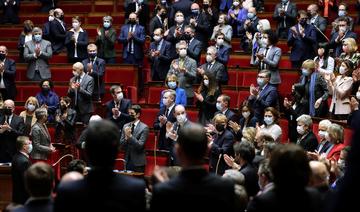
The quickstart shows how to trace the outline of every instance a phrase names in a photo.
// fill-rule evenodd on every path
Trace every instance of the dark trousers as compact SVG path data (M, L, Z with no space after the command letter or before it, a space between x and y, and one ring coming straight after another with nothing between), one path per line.
M139 65L137 66L142 66L142 59L136 59L134 54L132 54L128 52L127 57L123 59L125 60L123 62L128 64Z
M300 69L302 65L303 61L291 61L292 67L294 69Z
M115 64L116 62L116 58L114 57L112 58L102 58L105 60L106 64Z

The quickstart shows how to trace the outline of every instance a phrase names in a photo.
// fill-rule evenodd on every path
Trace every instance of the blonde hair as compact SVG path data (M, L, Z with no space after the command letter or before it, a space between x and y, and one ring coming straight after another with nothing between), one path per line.
M216 121L219 121L227 123L227 119L225 115L220 113L216 115L215 115L213 119L214 124Z
M245 139L251 142L254 142L255 140L256 132L256 128L252 127L246 127L243 132L242 134Z
M304 68L314 71L315 69L315 61L310 59L306 60L302 63L302 68Z
M26 100L25 105L25 109L28 103L30 103L34 104L36 107L37 109L39 106L38 100L33 96L31 96Z
M358 47L355 39L353 38L345 38L342 42L343 44L347 44L350 52L353 53L357 51Z
M328 127L327 133L328 131L329 135L335 139L336 139L337 144L338 143L343 143L344 137L344 128L340 125L333 123Z

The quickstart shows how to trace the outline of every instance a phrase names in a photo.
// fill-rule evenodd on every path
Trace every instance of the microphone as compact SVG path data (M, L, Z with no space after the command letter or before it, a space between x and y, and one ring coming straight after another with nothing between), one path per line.
M328 43L330 41L328 37L313 23L311 23L312 27L313 25L314 27L327 41Z

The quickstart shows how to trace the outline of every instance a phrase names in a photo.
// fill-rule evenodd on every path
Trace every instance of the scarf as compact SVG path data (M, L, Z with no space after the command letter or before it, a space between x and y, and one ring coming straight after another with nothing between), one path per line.
M311 116L315 116L315 106L314 108L315 100L315 86L318 72L313 72L310 78L309 93L309 115ZM305 76L302 80L302 84L305 85L306 83L305 79L307 78Z

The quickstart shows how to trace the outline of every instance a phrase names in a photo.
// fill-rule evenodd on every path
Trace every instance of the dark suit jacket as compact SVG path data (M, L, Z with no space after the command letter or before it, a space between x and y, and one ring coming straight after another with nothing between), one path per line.
M231 52L231 48L225 45L223 45L218 48L218 52L217 55L216 60L223 64L226 68L227 66L227 62L228 64L230 54Z
M225 115L229 123L229 121L232 121L237 122L237 117L235 113L229 108L228 108L224 115ZM214 114L216 115L219 114L223 114L222 112L218 111Z
M5 87L5 88L10 99L15 100L16 94L17 93L16 88L15 80L16 70L16 65L14 60L7 58L5 59L4 68L3 79Z
M282 6L281 2L277 4L274 11L273 18L275 20L279 23L278 24L277 28L289 28L295 24L296 17L297 15L297 11L296 4L291 2L287 3L289 4L287 9L285 12L285 16L281 17L279 12L279 8L283 7ZM285 19L286 26L284 25L284 21Z
M62 26L60 22L56 19L55 20L50 22L50 36L51 40L50 41L52 45L53 53L56 54L60 53L60 51L64 48L66 35L66 27L65 23L63 23L65 28L65 30Z
M23 118L13 114L10 124L11 130L0 133L0 162L11 162L13 156L16 152L16 145L15 147L16 140L18 136L24 135L25 128L25 124ZM0 115L0 125L3 125L5 122L5 117L4 115Z
M318 144L317 138L316 137L312 131L311 131L303 138L299 138L297 142L302 148L306 151L314 152L317 148Z
M234 156L233 146L234 140L234 136L231 132L230 130L226 129L225 130L222 134L219 134L215 135L213 143L210 148L209 163L209 168L211 172L216 172L216 169L217 163L219 159L219 155L222 154L222 156L219 163L218 168L217 174L219 175L223 175L226 169L228 169L231 167L228 167L224 160L223 155L226 154L230 156Z
M76 117L77 115L75 110L70 108L66 109L67 116L65 120L60 120L58 123L56 120L55 133L55 142L58 143L63 142L68 144L72 144L76 142L75 130L76 130L74 126L75 126ZM57 109L55 113L55 116L60 116L63 114L61 110L62 109Z
M103 78L105 74L105 62L103 59L96 57L94 62L93 63L93 72L88 74L94 79L94 82L93 99L98 99L100 94L101 99L102 98L105 92L104 78L103 80ZM91 61L89 60L91 59L87 58L82 61L82 62L85 69L84 69L87 74L90 70L87 70L87 64Z
M259 190L258 180L257 169L254 165L250 163L245 163L247 164L242 165L239 171L244 175L245 179L245 188L249 197L251 196L255 196Z
M145 41L145 36L146 36L145 32L144 27L136 23L135 28L134 36L132 39L134 42L134 55L136 59L143 59L144 55L143 50L143 45ZM128 46L131 42L127 40L129 29L130 31L130 24L126 24L121 27L120 35L118 38L119 42L123 44L123 58L127 58L130 53L128 50Z
M204 125L211 123L211 121L215 114L217 110L216 106L216 102L218 97L221 93L220 90L217 89L213 95L208 95L208 94L207 90L203 90L201 93L204 99L203 102L197 101L196 100L196 105L199 109L198 118L200 123Z
M162 107L156 117L156 119L154 123L154 130L159 131L159 137L158 135L159 141L158 146L160 150L170 150L170 147L172 147L172 143L169 139L165 137L166 133L166 124L160 126L159 116L162 115L164 115L166 111L166 107ZM177 121L175 115L174 116L174 111L176 106L174 106L169 112L167 117L167 121L173 123Z
M200 63L200 59L202 47L202 42L199 40L195 38L188 44L188 46L187 53L189 57L193 58L197 63L198 64Z
M25 39L25 34L23 33L21 33L18 39L17 49L19 50L19 60L20 58L22 62L24 59L24 54L23 56L24 51Z
M268 107L273 107L277 108L278 104L278 93L276 87L272 85L268 84L267 84L263 91L260 92L259 98L251 97L249 97L248 101L254 111L254 115L258 120L261 124L262 122L264 113L264 109Z
M111 58L115 58L116 56L115 48L116 38L116 32L114 28L112 27L108 30L108 34L106 36L105 34L105 30L103 27L101 29L100 28L101 36L97 36L95 42L98 48L98 57L105 59Z
M247 212L273 211L283 212L288 211L300 212L304 211L311 212L321 211L322 204L321 197L320 193L314 188L307 188L299 191L297 190L291 190L291 188L287 189L287 191L281 192L277 190L275 184L275 188L258 196L255 196L253 200L250 201L247 208Z
M301 102L297 104L296 108L294 110L291 106L289 109L284 108L285 117L287 118L288 122L288 129L289 131L288 136L291 142L296 143L297 139L297 131L296 126L297 128L297 123L296 119L303 114L309 114L309 109L307 101L306 102L302 101Z
M177 11L181 11L183 14L185 18L190 16L191 14L191 5L193 2L189 0L180 0L176 2L175 2L171 5L169 18L170 24L170 26L174 24L174 21L175 15Z
M76 48L77 52L77 58L78 58L82 60L88 57L87 48L88 42L89 44L88 37L88 33L84 30L82 31L80 31L78 36ZM67 46L67 52L68 58L69 58L73 59L75 55L75 43L72 39L72 37L74 33L73 31L69 31L66 33L65 44L66 48Z
M24 174L25 172L31 164L31 163L28 157L27 157L23 154L19 152L17 152L14 156L12 160L11 172L13 185L12 201L19 204L24 204L28 198L29 196L25 188L24 181Z
M126 211L130 212L137 211L145 211L145 184L144 180L115 173L111 170L90 171L89 175L85 179L62 184L59 185L55 201L54 208L54 212L73 211Z
M142 27L143 25L146 29L146 27L149 21L149 15L150 13L148 4L145 2L144 2L140 4L142 9L141 10L138 14L137 12L137 18L139 19L139 23ZM130 2L126 8L126 12L125 16L127 19L132 12L136 12L136 6L137 2Z
M167 36L166 35L166 40L170 42L171 44L175 46L177 42L178 43L181 40L186 40L184 34L185 23L184 22L181 26L180 30L182 34L177 37L174 36L175 30L178 27L175 25L169 28L169 32Z
M160 21L158 16L156 15L150 20L149 27L149 33L152 39L153 35L153 33L155 29L159 28L163 29L163 20Z
M147 141L149 133L149 127L144 123L143 122L139 122L134 129L134 132L132 132L132 136L129 140L125 140L125 130L123 130L127 127L131 128L132 122L131 122L124 125L121 135L120 142L121 147L125 150L125 159L127 166L131 163L134 166L144 166L146 165L146 161L145 142Z
M336 32L332 34L330 44L331 48L333 48L335 52L335 57L339 57L342 52L343 52L342 47L342 40L346 38L354 38L356 41L357 37L357 34L351 31L347 31L344 37L340 42L336 42L336 39L338 36L339 35L338 32Z
M200 68L204 69L205 73L205 74L209 74L209 73L215 76L217 81L220 83L227 83L228 79L228 75L224 65L221 63L215 60L214 64L211 67L211 69L208 69L208 67L209 63L202 64Z
M169 42L163 39L161 45L160 51L160 55L156 57L149 57L151 62L151 75L153 79L157 75L160 80L165 80L173 57L172 52L173 47L172 46ZM155 52L157 49L157 43L155 42L151 42L150 47L150 51L154 50Z
M44 199L35 199L27 202L25 205L15 209L14 212L52 212L53 210L54 204L52 199L48 198Z
M315 28L311 25L307 24L304 28L305 37L298 36L294 38L294 33L290 30L289 29L287 44L292 47L291 49L290 60L293 61L303 61L307 59L312 59L314 58L316 54L315 49L316 51L317 39L317 33ZM299 34L299 26L298 23L295 27L298 34Z
M191 15L186 18L186 23L189 24L190 24L190 19L193 18L196 20L197 25L195 27L194 25L195 31L195 38L204 44L207 44L209 35L211 32L210 24L205 13L201 12L200 13L198 16Z
M322 147L323 148L319 149L320 147L320 142L318 145L316 149L317 150L319 154L324 153L333 145L328 141L326 141Z
M177 176L164 183L160 183L155 185L151 202L151 211L168 211L169 208L173 208L176 204L176 211L187 211L195 205L201 205L202 211L240 211L235 204L237 198L234 193L234 185L231 181L225 180L212 174L208 174L206 170L198 168L184 168ZM177 203L181 202L181 204Z
M115 123L118 127L120 131L123 129L124 124L128 123L130 121L129 119L128 110L131 106L132 104L130 99L122 99L120 103L119 110L121 112L120 116L116 119L113 118L112 108L115 108L115 104L114 100L111 100L106 103L106 107L107 113L106 118L110 120Z
M94 80L90 75L84 74L83 78L80 84L80 86L78 90L74 90L69 88L68 92L68 96L73 99L74 104L73 104L75 107L75 102L77 102L77 105L79 109L79 111L77 111L78 115L87 114L93 112L92 95L93 95L94 85ZM76 81L76 77L72 77L74 78L71 78L70 82L74 82ZM77 98L77 99L74 98L78 97Z

